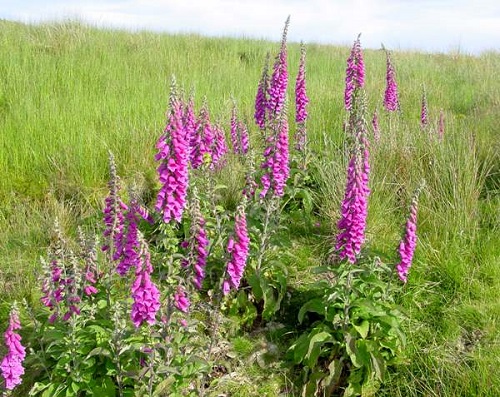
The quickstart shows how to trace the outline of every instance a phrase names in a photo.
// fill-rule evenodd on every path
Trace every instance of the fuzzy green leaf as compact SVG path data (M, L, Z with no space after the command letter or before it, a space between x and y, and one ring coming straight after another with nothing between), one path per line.
M353 323L353 326L362 338L364 339L367 337L369 330L370 323L366 320L364 320L358 325L354 325Z
M326 313L326 309L325 305L321 299L317 298L315 298L305 303L301 308L298 314L298 319L300 323L302 323L307 312L314 312L320 314L324 316Z
M316 364L319 356L321 352L321 348L324 344L329 342L333 342L334 340L330 333L325 331L321 331L313 336L310 340L309 345L308 351L305 358L308 360L308 364L310 368L313 368Z

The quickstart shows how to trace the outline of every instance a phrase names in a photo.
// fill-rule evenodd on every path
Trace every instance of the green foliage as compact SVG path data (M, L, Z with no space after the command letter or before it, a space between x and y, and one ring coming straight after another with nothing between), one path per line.
M377 260L369 262L361 262L354 265L345 262L320 269L325 277L317 283L318 296L304 304L298 314L298 321L302 324L311 312L315 314L307 327L290 348L290 357L294 364L301 365L303 373L303 396L319 395L373 396L385 379L387 368L396 363L405 344L405 337L401 328L404 317L392 297L393 289L389 281L392 276L392 271Z
M205 182L198 180L212 243L207 277L186 331L183 327L179 347L193 344L206 353L206 336L215 334L220 356L226 355L220 339L251 330L246 336L258 346L253 334L267 324L264 318L287 324L279 339L284 342L298 329L307 329L301 341L318 334L312 346L304 342L302 363L308 392L338 382L346 384L352 371L350 392L369 394L378 387L381 396L499 396L500 388L498 339L500 276L498 262L498 234L500 230L498 108L500 56L493 52L474 57L462 54L394 53L403 112L395 116L380 112L386 62L378 51L364 50L367 68L366 83L370 111L379 109L382 140L371 144L372 178L366 250L391 262L408 196L422 177L429 183L420 207L418 248L409 283L397 300L409 317L401 326L408 340L404 356L408 365L388 368L381 386L371 356L379 348L389 357L393 347L366 344L374 329L360 318L350 325L349 344L332 323L325 323L324 286L314 290L309 283L318 277L310 271L330 250L345 180L342 92L348 48L312 44L308 46L308 91L312 94L308 128L310 148L307 181L295 165L278 221L273 220L257 272L264 213L249 213L254 245L242 292L230 296L219 319L207 306L218 301L218 281L225 265L224 237L231 228L231 214L239 201L245 164L231 157L229 167L211 176L215 194L208 197ZM0 40L6 55L0 59L0 127L5 144L0 150L0 168L5 172L0 182L0 301L26 298L36 314L22 328L23 337L36 351L17 395L28 395L27 385L37 382L32 392L43 396L88 394L117 395L118 363L131 370L129 378L123 380L125 394L134 385L141 396L151 372L141 373L137 363L147 356L137 346L124 351L119 363L112 352L137 342L129 323L121 335L111 323L117 304L129 305L125 285L113 305L104 306L102 295L83 309L97 317L74 320L74 325L47 324L47 312L38 309L39 255L44 255L53 219L58 218L65 233L72 236L78 225L91 229L100 218L105 189L107 149L111 149L119 159L119 172L126 181L135 180L142 201L150 205L157 187L153 161L154 143L162 128L170 74L195 87L197 95L206 95L214 118L229 121L229 93L234 96L246 121L252 119L254 94L266 51L275 50L275 43L252 40L222 39L96 29L77 23L26 25L0 20ZM273 366L223 359L220 372L212 369L216 348L205 362L194 355L170 345L178 360L158 368L162 380L155 383L155 394L194 393L183 382L212 388L207 395L297 395L292 383L297 377L286 371L282 355L273 356ZM180 227L171 229L140 224L151 245L157 278L170 288L190 276L172 271L185 254L177 246L188 235L189 218ZM424 135L418 125L421 84L426 83L431 127ZM63 384L64 366L69 355L83 382ZM446 116L444 141L433 140L440 108ZM297 70L299 47L291 43L289 54L291 76ZM306 294L316 299L301 309L302 325L294 321ZM388 308L364 308L377 327L383 327L374 311ZM82 357L71 356L76 349L72 340L82 340ZM251 146L259 146L259 131L252 130ZM359 309L349 308L350 316L359 316ZM313 219L320 221L321 227L311 228ZM322 355L323 349L341 360ZM50 344L49 355L41 354ZM7 316L2 304L1 319Z

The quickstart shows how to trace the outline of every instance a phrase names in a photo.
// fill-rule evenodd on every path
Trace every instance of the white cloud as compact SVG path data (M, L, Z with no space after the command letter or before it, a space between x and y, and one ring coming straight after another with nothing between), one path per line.
M109 0L93 1L77 0L67 1L61 0L45 1L41 6L38 0L10 0L0 12L0 16L29 22L50 19L70 17L77 18L100 25L174 32L197 32L202 34L247 36L279 40L284 20L291 14L290 40L298 41L349 44L362 32L362 45L367 48L379 48L382 41L388 48L417 49L432 51L446 51L458 47L467 52L479 52L485 49L500 49L500 8L496 0L477 0L473 2L465 0L423 0L419 1L401 0L257 0Z

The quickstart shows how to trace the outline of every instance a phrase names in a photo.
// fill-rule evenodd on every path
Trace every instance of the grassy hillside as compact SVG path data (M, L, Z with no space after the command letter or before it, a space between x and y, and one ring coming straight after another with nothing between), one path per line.
M38 258L45 251L53 218L58 217L66 230L73 230L77 223L90 224L99 217L106 190L108 149L116 155L120 175L127 181L136 180L144 191L155 189L155 143L164 126L171 74L187 92L194 88L198 110L206 96L214 121L219 119L228 130L232 97L236 100L241 114L253 125L253 101L266 53L275 53L278 43L238 39L211 39L193 35L172 35L95 29L75 23L30 26L0 20L0 143L0 256L0 306L14 298L36 299ZM400 303L407 310L409 343L405 366L392 375L381 396L500 396L500 194L500 145L498 137L500 106L500 53L486 53L476 57L459 54L429 54L397 51L394 55L402 112L397 115L386 115L381 105L385 84L385 54L381 51L365 50L366 84L370 113L377 109L381 119L382 140L372 149L372 173L367 246L384 257L395 258L395 245L399 237L408 199L421 178L427 180L419 217L419 242L410 280ZM296 230L290 264L293 282L297 285L315 259L315 248L326 245L334 232L345 181L345 165L342 156L344 111L343 102L345 64L349 48L307 44L307 90L310 97L308 129L312 149L318 154L314 176L317 183L316 202L322 235L303 235ZM443 109L446 122L444 142L438 142L420 129L420 104L423 85L427 93L432 128L435 133L439 111ZM299 45L289 44L290 86L298 70ZM269 377L257 369L254 377L272 390L272 382L285 382L278 371ZM238 395L261 395L265 392L250 388ZM257 128L252 127L252 143L259 143Z

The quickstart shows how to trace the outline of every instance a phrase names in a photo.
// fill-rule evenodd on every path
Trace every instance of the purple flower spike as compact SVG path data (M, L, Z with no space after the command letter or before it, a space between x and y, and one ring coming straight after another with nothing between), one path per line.
M183 287L179 286L178 285L177 290L177 291L174 295L174 304L176 308L180 311L184 313L188 313L190 305L190 301Z
M247 154L249 150L249 134L248 129L246 125L242 120L238 124L238 129L240 141L240 154Z
M395 70L390 57L390 53L386 50L386 88L384 98L384 106L387 111L395 111L399 109L398 89L395 77Z
M286 21L282 37L280 52L278 54L276 58L268 90L268 97L267 108L269 112L269 116L271 120L276 120L278 115L281 113L285 104L288 81L287 58L287 49L286 44L288 27L290 20L289 16Z
M351 111L353 96L355 89L364 87L365 73L365 69L362 50L360 44L360 36L359 34L352 47L350 55L347 61L346 76L345 80L346 84L344 96L345 110Z
M228 277L224 280L222 288L223 294L227 295L231 288L235 290L239 289L240 282L244 272L249 253L250 241L248 234L244 203L238 207L236 216L235 217L235 225L234 236L229 238L227 250L230 255L230 259L226 268L226 273Z
M197 164L198 160L196 156L197 156L197 147L199 150L201 138L196 129L196 121L194 100L194 96L195 95L191 94L188 101L187 105L185 107L183 117L186 136L186 139L189 145L189 160L193 169L198 167L193 164Z
M139 234L138 226L139 218L136 210L137 204L133 202L126 214L126 232L124 236L124 246L120 256L115 258L115 260L119 260L116 270L118 274L122 277L126 275L130 268L136 266L139 261L139 245L138 232Z
M306 122L308 114L307 111L307 106L309 102L309 99L307 95L306 84L306 76L305 63L306 55L305 46L301 43L301 55L298 74L297 75L295 88L296 110L296 116L297 130L295 138L295 148L299 151L304 151L306 144Z
M284 196L284 190L289 174L289 160L288 137L288 123L286 106L279 120L275 122L277 130L274 134L270 134L266 139L267 145L264 151L264 160L260 167L264 170L264 174L261 178L262 189L259 196L264 199L271 189L273 196L280 197Z
M212 152L212 161L210 165L210 169L218 169L222 168L225 164L225 160L224 158L228 151L224 130L218 125L213 127L214 136L214 140Z
M186 260L188 266L191 265L194 273L193 280L193 285L199 290L205 277L205 270L208 254L208 250L209 242L205 228L205 224L206 222L201 212L199 200L196 195L196 191L195 189L190 209L190 214L192 221L190 232L190 238L188 244L189 251L188 260Z
M236 104L233 100L233 106L231 115L230 128L230 133L232 146L234 154L246 154L249 149L249 142L248 129L243 121L238 120L237 115L237 111Z
M358 255L365 240L365 234L368 203L368 198L370 191L368 186L370 169L369 160L369 152L366 127L364 119L364 97L360 96L355 99L361 101L360 105L354 104L349 127L355 140L348 166L346 188L344 198L341 207L341 217L337 225L339 230L336 241L336 249L341 260L346 259L351 263L355 263Z
M273 173L273 188L275 196L282 197L284 194L284 189L289 176L290 169L289 168L289 144L288 135L289 131L288 124L288 120L285 111L280 121L279 131L276 143L275 156L272 169Z
M97 280L99 276L97 255L96 246L97 242L94 240L90 246L86 248L84 254L85 268L83 276L84 278L83 283L84 285L83 290L85 295L90 296L98 293L96 286Z
M20 322L17 310L15 304L10 313L9 324L5 333L4 334L5 345L7 349L7 353L2 360L0 364L0 371L5 382L5 388L8 390L12 390L22 382L21 378L24 373L23 361L24 361L26 355L25 350L21 343L21 336L17 333L15 331L21 328Z
M155 324L156 320L156 314L160 307L160 293L157 287L151 280L150 276L153 270L150 260L150 254L147 244L141 236L139 236L139 244L140 248L134 281L131 288L133 303L131 313L131 319L137 329L145 322L151 325Z
M269 68L269 53L267 53L265 63L262 74L261 79L259 83L255 101L255 112L254 117L257 125L261 130L265 130L266 126L266 115L268 104L268 99L267 94L269 87L269 78L268 74Z
M158 212L163 214L163 220L167 223L173 219L180 223L186 202L186 198L188 185L188 174L189 146L183 119L183 110L181 101L176 97L175 86L175 80L173 80L170 98L170 110L166 127L157 144L158 152L154 159L160 162L158 170L160 184L162 185L158 194L155 208Z
M305 47L302 42L301 47L301 54L298 74L297 75L295 88L296 100L296 123L305 123L308 115L306 109L309 102L309 99L307 95L306 84L306 72L305 68L306 52Z
M124 213L128 208L119 196L119 192L121 189L119 176L117 174L115 160L113 154L109 151L109 159L110 179L108 183L109 191L107 198L105 200L104 219L105 229L103 234L106 242L102 249L104 251L109 251L111 256L114 260L122 255L123 245Z
M399 245L400 262L395 266L400 280L406 283L409 270L411 266L417 242L417 237L416 233L417 225L418 196L420 192L421 187L416 193L412 201L410 209L410 215L406 223L405 234Z

